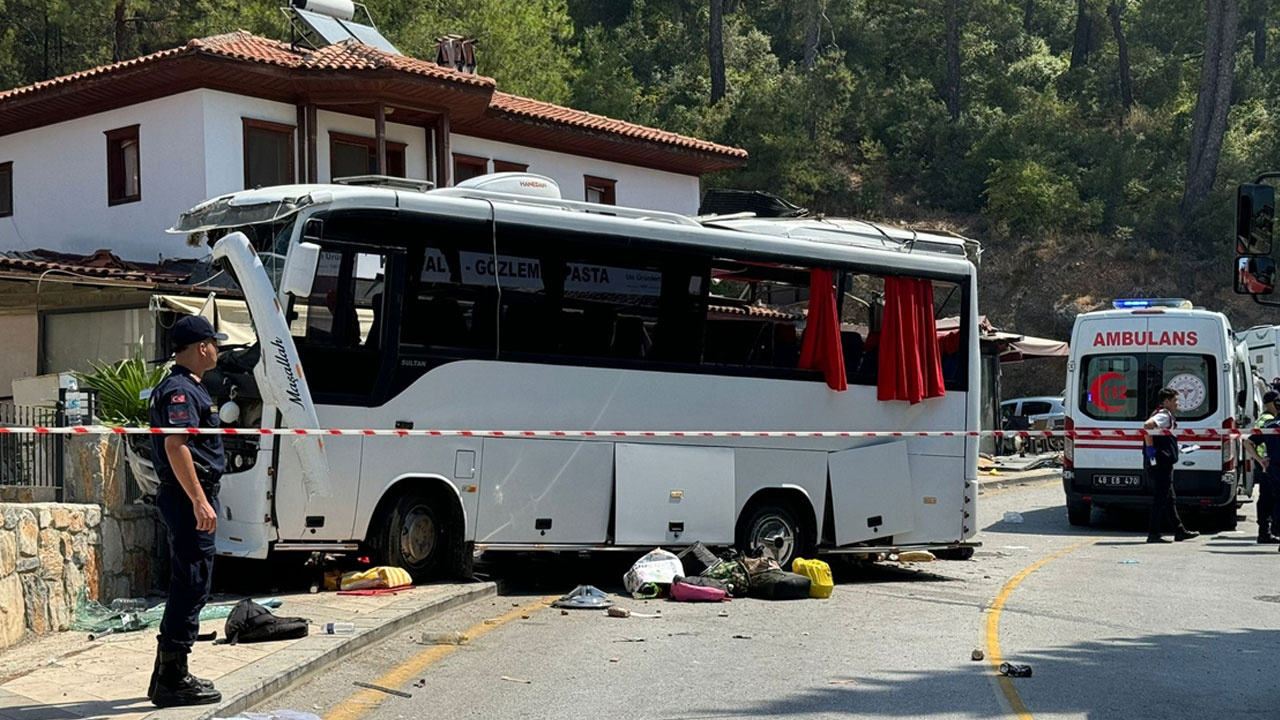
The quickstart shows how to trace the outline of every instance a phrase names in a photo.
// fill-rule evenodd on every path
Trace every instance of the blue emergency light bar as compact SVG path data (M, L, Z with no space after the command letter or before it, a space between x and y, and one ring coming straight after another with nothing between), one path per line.
M1164 307L1186 309L1192 309L1190 301L1184 299L1170 298L1132 298L1130 299L1118 299L1113 301L1113 307L1116 309L1137 309L1157 307Z

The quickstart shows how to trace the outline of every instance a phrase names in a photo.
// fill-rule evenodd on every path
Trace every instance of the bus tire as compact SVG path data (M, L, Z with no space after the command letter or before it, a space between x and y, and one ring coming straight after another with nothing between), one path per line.
M1092 503L1085 501L1071 501L1069 500L1067 504L1067 512L1069 524L1073 526L1087 526L1091 523L1092 507Z
M975 547L963 547L943 549L933 551L936 557L943 560L966 561L973 558L975 551Z
M745 554L753 554L756 546L763 546L765 554L774 557L783 569L790 570L791 562L798 557L814 557L814 540L812 531L799 519L799 515L791 505L766 501L753 504L744 511L738 525L736 546Z
M416 583L431 579L438 567L449 559L449 542L441 522L441 513L434 507L427 495L411 492L403 494L391 505L379 530L375 543L378 559L377 563L401 568L410 573Z

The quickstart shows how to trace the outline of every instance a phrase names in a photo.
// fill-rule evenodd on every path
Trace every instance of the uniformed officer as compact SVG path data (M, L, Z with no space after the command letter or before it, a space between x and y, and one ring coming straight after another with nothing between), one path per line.
M1197 537L1199 533L1185 528L1179 517L1175 506L1176 498L1172 481L1173 469L1179 455L1177 439L1171 435L1157 434L1146 434L1144 438L1144 453L1147 463L1147 473L1153 493L1149 522L1148 543L1169 543L1163 536L1164 527L1173 526L1176 540L1181 541ZM1176 428L1174 414L1178 406L1178 392L1171 388L1164 388L1157 392L1157 409L1143 425L1146 430L1172 430Z
M1256 475L1259 490L1258 507L1258 544L1280 543L1280 539L1273 534L1280 526L1275 520L1280 513L1280 506L1277 502L1277 492L1280 488L1280 462L1274 462L1280 455L1280 435L1256 433L1243 441L1247 453L1258 466ZM1280 392L1268 390L1263 397L1264 410L1254 428L1260 429L1280 429Z
M152 436L153 461L160 483L155 500L168 532L171 568L168 599L159 632L157 657L147 697L158 707L218 703L222 698L211 682L194 677L188 672L188 658L198 634L200 613L210 595L216 525L219 512L218 488L226 464L220 435L165 434ZM185 316L175 323L171 334L175 362L169 375L154 389L151 398L150 420L153 427L219 427L219 416L201 380L201 375L217 366L218 341L227 339L200 316Z

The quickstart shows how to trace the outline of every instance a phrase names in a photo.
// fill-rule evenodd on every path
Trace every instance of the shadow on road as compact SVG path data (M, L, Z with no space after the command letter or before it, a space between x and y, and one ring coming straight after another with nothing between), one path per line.
M1146 509L1115 508L1104 510L1095 508L1090 525L1081 527L1069 525L1064 506L1055 506L1021 512L1023 523L1014 523L999 519L982 528L986 532L1020 534L1092 537L1125 537L1136 536L1145 537L1147 530L1148 514ZM1188 527L1210 535L1219 529L1211 524L1209 517L1195 512L1180 510L1180 515Z
M1277 630L1245 630L1224 633L1212 632L1154 634L1135 637L1111 637L1060 647L1033 651L1008 660L1033 666L1034 677L1011 680L1033 715L1083 714L1087 718L1274 717L1274 684L1270 661L1280 636ZM850 668L832 667L829 677L813 680L832 684L801 689L763 702L747 703L728 708L690 705L689 712L663 720L693 720L697 718L756 718L797 716L922 717L1006 717L1005 711L996 703L990 664L978 662L950 672L902 672L890 678L867 678ZM1271 606L1255 600L1246 600L1252 611L1269 612ZM957 648L957 654L968 654L968 648Z

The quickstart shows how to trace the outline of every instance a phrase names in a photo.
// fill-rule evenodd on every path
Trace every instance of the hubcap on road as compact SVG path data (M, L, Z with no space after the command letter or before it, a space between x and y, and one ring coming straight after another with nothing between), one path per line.
M418 565L429 559L434 549L435 541L434 521L425 508L415 507L406 515L402 528L400 542L402 556L411 565Z
M790 557L795 544L795 531L785 519L777 515L767 515L757 523L750 539L750 547L762 547L765 556L771 557L781 564L783 559Z

